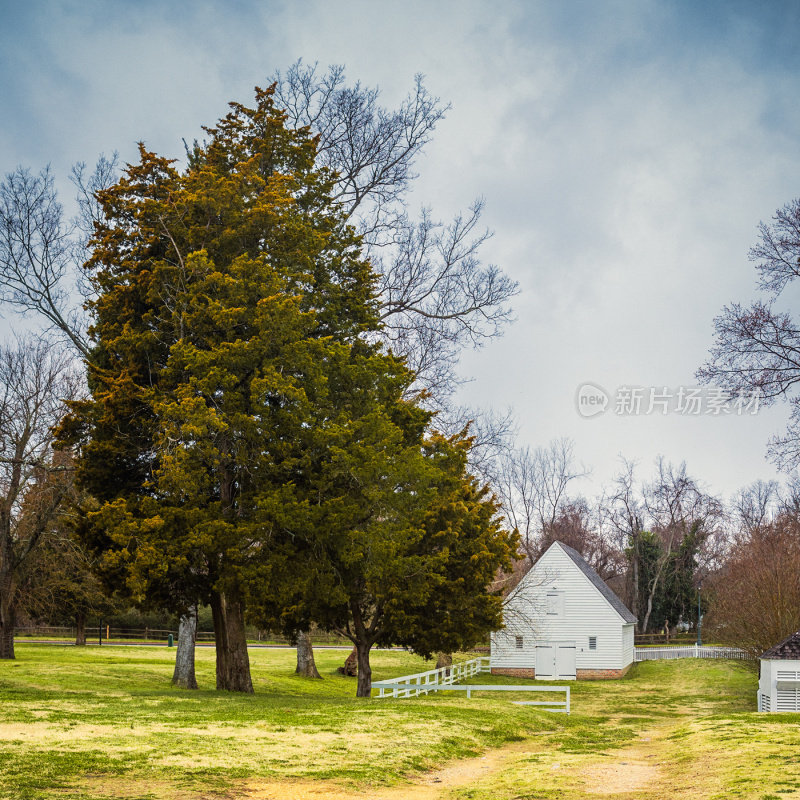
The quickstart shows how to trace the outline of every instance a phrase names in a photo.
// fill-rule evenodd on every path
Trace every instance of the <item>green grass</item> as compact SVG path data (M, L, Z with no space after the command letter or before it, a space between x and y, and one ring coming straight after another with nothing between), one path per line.
M89 774L126 775L133 779L167 771L178 776L183 788L206 789L227 783L231 778L280 777L395 782L409 774L519 738L554 722L513 706L501 716L488 701L464 703L463 699L427 698L410 701L365 701L354 698L355 680L335 674L346 652L319 650L315 656L324 681L303 680L293 674L294 651L257 649L251 651L255 696L220 693L208 688L192 693L170 686L174 650L142 647L66 648L22 644L16 662L0 662L0 797L45 797ZM373 658L375 680L430 668L430 664L402 651L377 651ZM214 687L214 650L197 649L197 679L202 687Z
M363 797L366 784L372 792L413 782L419 773L503 747L510 754L499 771L477 776L463 785L442 786L442 797L500 800L504 798L583 798L580 777L601 765L623 760L637 748L652 748L672 794L628 793L619 797L800 797L800 715L754 715L756 677L734 662L681 660L640 664L623 681L574 683L571 717L511 704L513 693L445 694L409 699L360 700L354 697L355 681L335 674L345 652L320 649L315 656L324 681L295 677L293 650L251 649L255 696L214 692L213 649L197 649L199 692L181 691L170 686L174 649L137 647L77 648L20 644L16 662L0 662L0 798L175 798L251 796L244 789L264 781L332 781ZM378 680L429 669L431 664L402 651L376 651L373 655L373 679ZM705 764L695 783L706 793L696 793L683 777ZM484 675L472 682L521 682Z

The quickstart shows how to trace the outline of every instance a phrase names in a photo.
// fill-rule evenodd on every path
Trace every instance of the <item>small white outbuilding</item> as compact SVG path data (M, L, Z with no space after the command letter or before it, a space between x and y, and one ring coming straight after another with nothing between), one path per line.
M760 661L760 675L758 693L758 712L800 712L800 631L797 631L762 654Z
M491 639L491 673L551 680L591 678L620 678L627 672L634 660L634 629L636 618L579 553L563 543L556 541L550 546L507 598L504 615L505 628L493 633Z

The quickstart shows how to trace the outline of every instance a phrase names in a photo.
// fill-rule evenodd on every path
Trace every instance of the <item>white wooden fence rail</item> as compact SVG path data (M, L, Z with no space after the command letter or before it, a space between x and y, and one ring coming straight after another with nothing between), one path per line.
M466 691L468 698L476 691L553 692L564 693L564 700L527 701L515 701L521 705L546 706L548 711L570 713L570 686L515 685L495 684L460 684L456 682L490 670L490 657L481 657L430 671L372 683L372 688L379 690L378 698L388 697L405 698L437 691Z
M392 679L388 681L377 681L372 683L373 688L379 689L379 697L386 697L386 690L391 689L391 697L408 697L435 691L483 672L490 672L490 657L480 657L464 662L457 663L450 666Z
M739 648L731 647L700 645L688 645L690 646L644 647L635 647L635 661L690 658L701 658L747 660L752 660L752 656Z

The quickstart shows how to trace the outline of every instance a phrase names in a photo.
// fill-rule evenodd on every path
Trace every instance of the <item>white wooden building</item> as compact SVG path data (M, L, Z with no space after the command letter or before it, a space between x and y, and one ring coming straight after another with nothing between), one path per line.
M507 598L504 616L505 628L491 635L491 673L551 680L622 677L634 662L634 629L636 618L579 553L558 540L551 545Z
M760 658L760 675L758 691L758 712L800 712L800 631L797 631L765 652Z

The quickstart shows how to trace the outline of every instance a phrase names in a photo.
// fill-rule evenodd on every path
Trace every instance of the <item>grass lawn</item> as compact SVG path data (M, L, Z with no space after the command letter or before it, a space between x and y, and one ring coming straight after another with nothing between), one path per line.
M596 795L608 798L800 798L800 715L759 715L755 713L756 676L735 662L684 660L640 663L624 681L573 683L573 712L570 717L512 704L510 693L486 693L467 700L463 692L400 700L357 700L354 680L334 673L346 653L320 649L316 655L323 682L295 677L293 650L251 649L255 696L177 690L170 686L174 649L112 646L82 648L19 644L16 662L0 662L0 798L281 798L403 798L467 800L575 800ZM374 680L430 669L430 664L402 651L376 651L373 656ZM213 649L198 648L198 681L202 687L213 687ZM479 682L518 682L483 675Z

